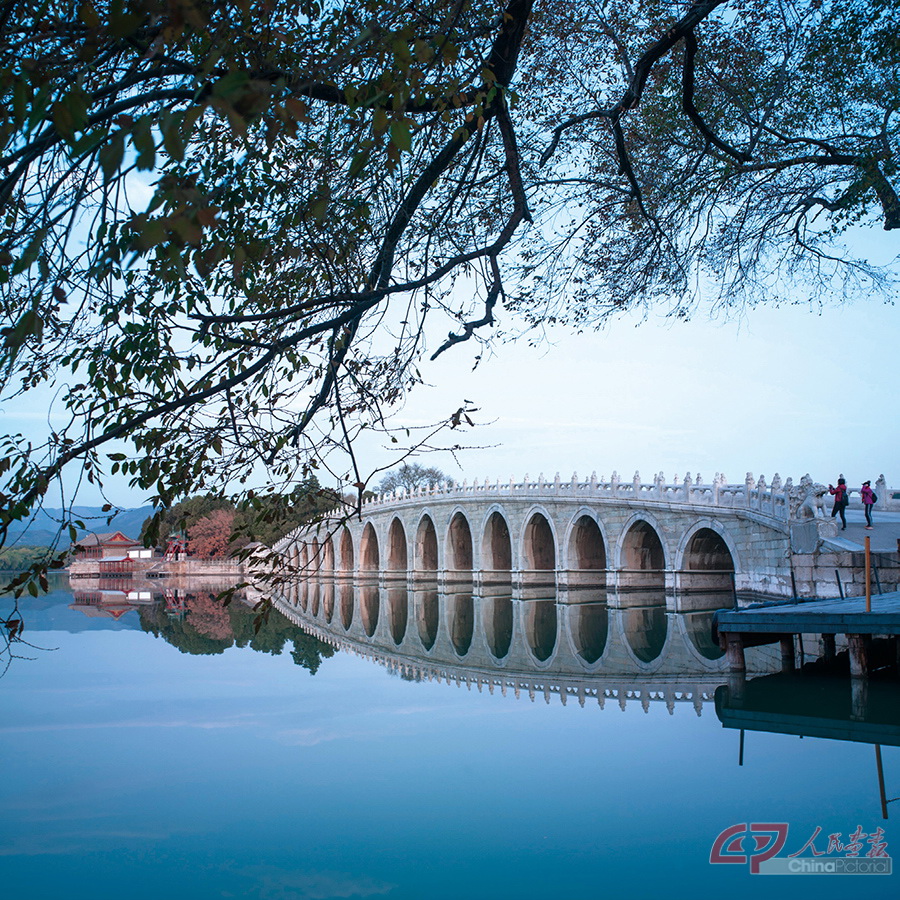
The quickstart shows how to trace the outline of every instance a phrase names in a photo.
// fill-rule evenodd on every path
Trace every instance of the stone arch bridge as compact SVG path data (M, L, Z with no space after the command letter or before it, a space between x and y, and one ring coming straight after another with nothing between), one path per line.
M510 586L524 598L580 588L602 589L622 595L648 590L678 596L726 590L774 596L792 596L792 530L811 523L815 534L827 534L833 523L814 507L814 486L807 476L798 488L776 476L770 485L749 475L742 484L728 484L722 475L705 484L699 475L668 484L660 474L650 482L620 480L614 473L611 479L570 480L468 483L378 496L363 504L361 516L350 519L338 512L287 535L275 547L301 579L324 576L392 582L434 580L442 587L469 583L477 593L490 593L495 587Z

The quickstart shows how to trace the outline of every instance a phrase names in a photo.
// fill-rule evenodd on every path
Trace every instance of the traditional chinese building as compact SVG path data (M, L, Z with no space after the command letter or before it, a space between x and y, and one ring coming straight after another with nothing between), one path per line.
M126 536L120 530L112 533L86 535L74 545L73 552L76 559L94 559L127 558L133 553L137 554L134 558L140 558L141 551L146 550L141 543ZM148 555L153 551L146 551Z

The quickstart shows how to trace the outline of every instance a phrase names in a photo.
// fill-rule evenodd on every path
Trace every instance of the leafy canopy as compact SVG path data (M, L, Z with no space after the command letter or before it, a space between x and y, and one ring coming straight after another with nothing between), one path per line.
M314 471L363 490L368 480L353 449L360 432L386 428L384 415L419 379L422 356L486 334L502 305L527 326L555 320L593 327L618 310L658 301L684 315L702 294L728 304L887 285L885 274L846 254L841 235L857 225L898 228L898 0L420 0L11 0L0 7L0 297L3 396L54 397L46 436L0 435L0 528L29 514L69 469L94 482L119 471L167 507L188 494L235 491L264 507L268 490L288 507ZM441 344L427 321L437 315L450 333ZM417 437L393 434L408 454Z

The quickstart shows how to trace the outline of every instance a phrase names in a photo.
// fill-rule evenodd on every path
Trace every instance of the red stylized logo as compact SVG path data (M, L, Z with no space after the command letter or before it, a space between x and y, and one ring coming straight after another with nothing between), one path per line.
M714 841L710 855L710 864L745 864L749 862L751 873L758 874L760 863L772 858L784 847L788 834L788 823L740 823L723 830ZM746 838L750 838L749 852L744 843Z

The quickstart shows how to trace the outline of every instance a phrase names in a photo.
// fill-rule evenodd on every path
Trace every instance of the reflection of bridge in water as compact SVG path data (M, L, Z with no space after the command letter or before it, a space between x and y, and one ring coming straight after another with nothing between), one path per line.
M559 596L547 591L504 591L495 587L490 593L475 594L471 590L439 591L436 582L409 590L405 584L379 584L377 580L345 580L325 577L294 581L274 602L280 612L327 644L371 658L410 680L436 680L504 694L556 697L562 702L611 701L624 708L629 701L648 708L651 703L663 703L672 711L676 704L692 704L698 713L724 679L725 659L711 637L712 611L674 612L667 608L665 591L632 591L625 594L595 590L572 592ZM778 664L770 648L760 648L748 663L754 672L772 672ZM731 594L706 595L707 602L730 602Z

